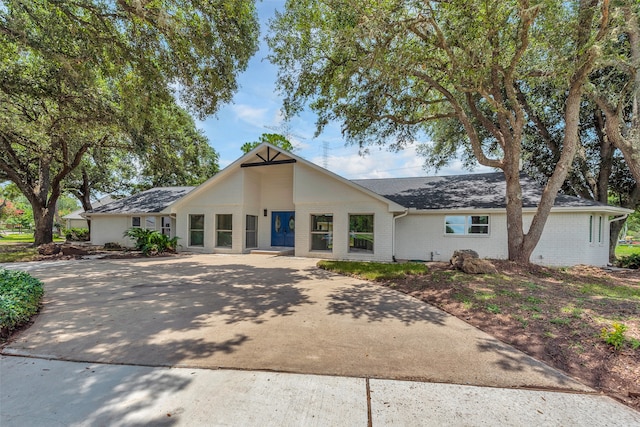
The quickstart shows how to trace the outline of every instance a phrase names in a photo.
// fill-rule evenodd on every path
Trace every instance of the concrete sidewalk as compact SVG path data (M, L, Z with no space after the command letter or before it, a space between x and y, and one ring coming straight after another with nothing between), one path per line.
M24 426L135 426L139 425L174 426L400 426L575 425L606 426L611 425L640 426L640 414L605 396L590 394L580 394L387 380L250 371L173 368L158 368L124 365L89 364L7 356L0 356L0 423L3 427Z

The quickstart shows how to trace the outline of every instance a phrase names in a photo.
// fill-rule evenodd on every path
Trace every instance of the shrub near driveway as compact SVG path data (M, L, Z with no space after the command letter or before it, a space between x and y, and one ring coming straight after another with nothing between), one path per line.
M13 330L29 321L32 316L37 313L44 291L42 282L25 272L0 269L0 339L6 339Z

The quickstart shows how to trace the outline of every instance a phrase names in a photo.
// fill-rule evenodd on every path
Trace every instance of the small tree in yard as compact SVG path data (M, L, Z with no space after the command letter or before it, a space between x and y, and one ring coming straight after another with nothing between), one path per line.
M135 249L142 251L145 256L152 256L161 254L167 252L175 252L177 248L177 242L179 238L178 236L172 238L154 230L148 230L140 228L131 228L124 232L124 237L128 237L135 241Z

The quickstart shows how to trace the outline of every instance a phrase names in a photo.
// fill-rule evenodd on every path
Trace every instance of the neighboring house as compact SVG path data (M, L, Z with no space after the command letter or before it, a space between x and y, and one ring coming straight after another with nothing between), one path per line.
M70 213L62 217L65 222L65 229L78 228L88 228L87 222L83 215L85 211L81 208ZM110 196L106 196L93 203L92 204L93 209L97 208L101 206L109 203L115 200Z
M170 234L180 236L181 250L206 253L247 253L257 249L290 249L296 256L338 259L387 261L407 259L448 261L455 249L474 249L482 257L507 258L507 230L505 206L505 181L502 173L439 177L348 180L270 144L263 143L259 146L192 191L158 188L112 203L87 214L95 222L92 243L122 242L122 233L132 225L162 230L163 218L170 222ZM570 196L558 196L531 262L552 265L569 265L578 264L607 265L608 259L609 223L621 219L632 211ZM536 183L522 176L525 227L530 223L542 190Z

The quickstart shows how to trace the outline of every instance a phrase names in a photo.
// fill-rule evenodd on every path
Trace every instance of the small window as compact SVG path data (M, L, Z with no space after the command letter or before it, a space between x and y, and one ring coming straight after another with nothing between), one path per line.
M166 236L171 237L171 221L170 217L161 217L161 233Z
M156 217L154 216L149 216L145 217L145 229L150 230L155 230L156 228Z
M204 246L204 215L198 214L200 215L189 215L189 246Z
M311 250L324 251L332 251L333 245L333 214L324 214L322 215L311 215Z
M602 243L603 241L603 218L604 217L600 216L598 218L598 243Z
M217 214L216 217L216 247L232 247L232 214Z
M445 216L445 233L449 235L462 235L489 234L489 216Z
M349 215L349 252L356 253L374 253L374 215Z
M139 228L141 227L141 217L137 216L133 217L132 218L132 227Z
M257 234L258 216L248 215L246 217L246 248L258 248L257 239Z
M590 215L589 218L589 243L593 243L593 233L594 219L593 215Z

